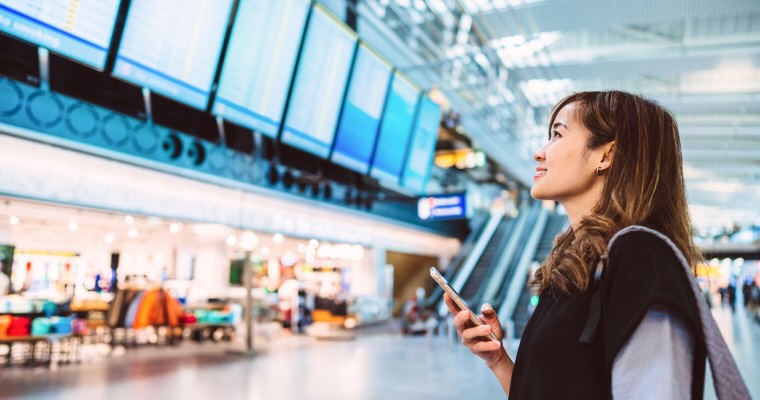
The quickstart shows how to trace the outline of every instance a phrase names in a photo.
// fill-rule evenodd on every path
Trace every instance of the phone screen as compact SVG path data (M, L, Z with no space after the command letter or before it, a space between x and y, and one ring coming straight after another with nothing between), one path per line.
M468 306L455 290L450 286L448 282L435 267L430 267L430 276L436 281L455 303L460 310L469 312L471 323L475 326L484 325L484 323L472 312ZM491 331L488 336L491 340L498 341L496 335Z

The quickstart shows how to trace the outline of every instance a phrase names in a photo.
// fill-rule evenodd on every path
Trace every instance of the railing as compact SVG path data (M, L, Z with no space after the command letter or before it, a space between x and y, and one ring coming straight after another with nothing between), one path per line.
M444 272L445 278L450 281L460 269L466 258L472 251L477 240L483 233L487 225L490 214L485 212L474 215L472 222L473 227L472 230L456 255L449 264L448 268ZM429 308L434 307L441 299L443 291L440 287L436 286L430 296L425 300L424 307Z
M516 225L504 250L494 269L493 275L488 278L488 282L484 287L483 291L479 299L484 302L491 302L497 293L509 268L509 266L516 255L517 248L521 237L525 234L528 228L529 207L523 207L517 220Z
M526 276L531 263L534 259L536 250L545 228L548 217L548 213L545 209L541 208L538 218L515 270L508 284L509 285L498 312L499 319L504 323L507 328L507 332L514 333L514 327L513 314L524 284L524 280L515 278Z
M494 233L500 222L504 217L504 213L502 209L491 212L490 217L482 233L478 238L469 255L467 255L458 273L450 280L450 284L455 291L460 291L472 271L474 267ZM438 314L443 316L447 311L446 306L441 299L438 303Z

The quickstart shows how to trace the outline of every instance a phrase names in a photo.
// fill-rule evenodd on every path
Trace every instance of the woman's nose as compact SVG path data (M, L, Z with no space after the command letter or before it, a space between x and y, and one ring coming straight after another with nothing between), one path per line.
M547 146L544 146L542 147L534 153L534 160L536 161L540 161L545 160L545 147Z

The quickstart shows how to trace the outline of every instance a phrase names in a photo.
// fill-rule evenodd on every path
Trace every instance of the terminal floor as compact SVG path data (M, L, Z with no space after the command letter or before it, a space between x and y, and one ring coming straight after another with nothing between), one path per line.
M126 355L84 365L63 365L56 372L43 369L0 369L0 398L41 399L280 399L447 399L502 398L499 386L484 364L460 345L451 342L445 337L404 337L382 328L375 328L350 341L325 341L303 336L286 336L269 341L257 339L255 356L250 359L226 352L224 345L209 344L201 346L185 345L179 348L146 348L129 351ZM760 397L760 325L746 317L743 309L732 315L729 309L715 308L715 315L754 398ZM715 397L709 384L706 399Z

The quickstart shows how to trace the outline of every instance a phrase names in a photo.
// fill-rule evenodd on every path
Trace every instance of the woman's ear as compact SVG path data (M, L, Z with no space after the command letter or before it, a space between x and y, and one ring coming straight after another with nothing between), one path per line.
M607 143L602 146L602 159L600 164L602 169L608 169L611 164L614 157L615 141L610 141L612 142Z

